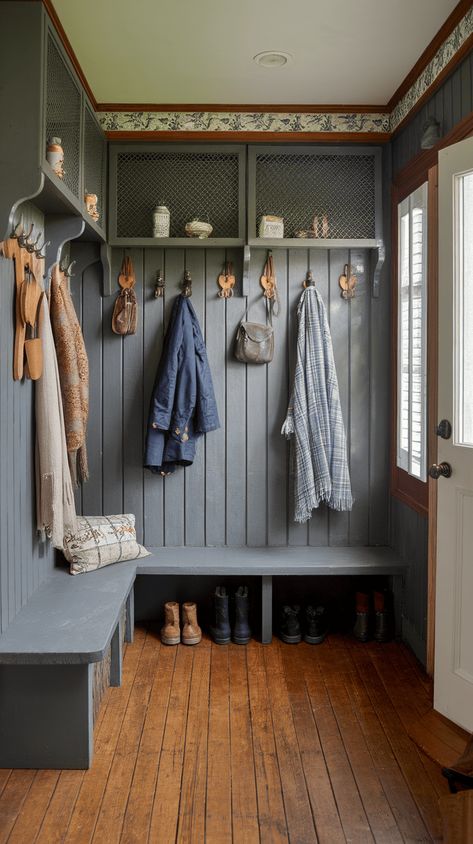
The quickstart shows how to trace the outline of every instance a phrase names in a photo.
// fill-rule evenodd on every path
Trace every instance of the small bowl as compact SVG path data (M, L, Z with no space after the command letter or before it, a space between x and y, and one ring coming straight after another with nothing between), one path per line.
M213 226L209 223L197 220L193 220L193 221L186 224L185 229L186 236L191 237L196 237L202 239L208 238L211 234L213 230Z

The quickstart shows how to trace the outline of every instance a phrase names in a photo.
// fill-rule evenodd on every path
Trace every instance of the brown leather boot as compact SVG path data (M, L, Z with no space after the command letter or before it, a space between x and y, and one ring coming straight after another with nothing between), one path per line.
M182 605L182 618L183 624L182 643L188 645L194 645L200 643L202 636L202 632L197 621L197 607L195 603L191 602L187 602Z
M164 607L165 613L165 623L161 630L161 640L163 644L170 645L174 645L179 644L181 640L179 616L179 604L176 602L167 602Z

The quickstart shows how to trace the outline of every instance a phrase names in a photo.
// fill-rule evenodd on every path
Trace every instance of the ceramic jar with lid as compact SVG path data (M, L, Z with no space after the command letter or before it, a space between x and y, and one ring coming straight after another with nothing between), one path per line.
M170 235L170 210L164 205L157 205L153 212L153 237L160 238L168 238Z

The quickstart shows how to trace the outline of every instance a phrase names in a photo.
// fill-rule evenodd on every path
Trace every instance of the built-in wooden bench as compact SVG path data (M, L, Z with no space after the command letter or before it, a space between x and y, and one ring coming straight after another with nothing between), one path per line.
M102 660L111 644L110 684L121 684L122 640L131 641L134 626L133 589L136 568L134 563L123 563L83 575L71 576L66 569L57 569L47 581L43 583L0 638L0 767L63 768L87 768L91 764L93 752L93 665ZM122 609L126 605L126 630L122 630Z
M152 548L153 555L135 562L121 563L84 575L70 576L66 569L58 569L37 591L0 638L0 767L87 768L91 765L93 750L93 664L102 661L111 644L111 686L121 683L122 641L131 641L134 623L133 586L137 575L158 576L258 576L262 583L262 642L270 642L272 635L272 585L274 576L367 575L389 575L393 577L394 591L399 597L402 577L407 565L392 549L385 547L330 547L196 548ZM126 630L122 629L122 611L126 604Z

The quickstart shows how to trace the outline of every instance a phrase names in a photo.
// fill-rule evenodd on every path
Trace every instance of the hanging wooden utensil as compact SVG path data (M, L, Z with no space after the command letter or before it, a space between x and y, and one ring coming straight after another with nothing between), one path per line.
M131 259L127 254L123 259L120 273L118 277L118 283L122 289L127 289L131 288L135 286L136 280L135 273Z
M262 294L268 299L273 299L275 295L276 279L274 269L272 253L268 251L268 254L263 273L260 279L260 283L263 288L264 293Z
M225 262L224 273L220 274L218 278L218 283L221 289L217 294L221 298L228 298L233 296L233 289L236 279L233 273L233 266L231 262Z
M38 318L38 312L39 304L42 299L43 292L28 264L25 268L25 278L22 285L20 293L20 308L21 316L26 328L27 336L24 342L24 348L28 365L28 375L32 380L36 380L41 377L43 363L41 339L36 336L36 330Z
M351 274L351 267L349 264L345 264L343 274L339 278L339 285L341 289L341 296L345 299L352 299L355 295L355 290L357 282L357 277Z

